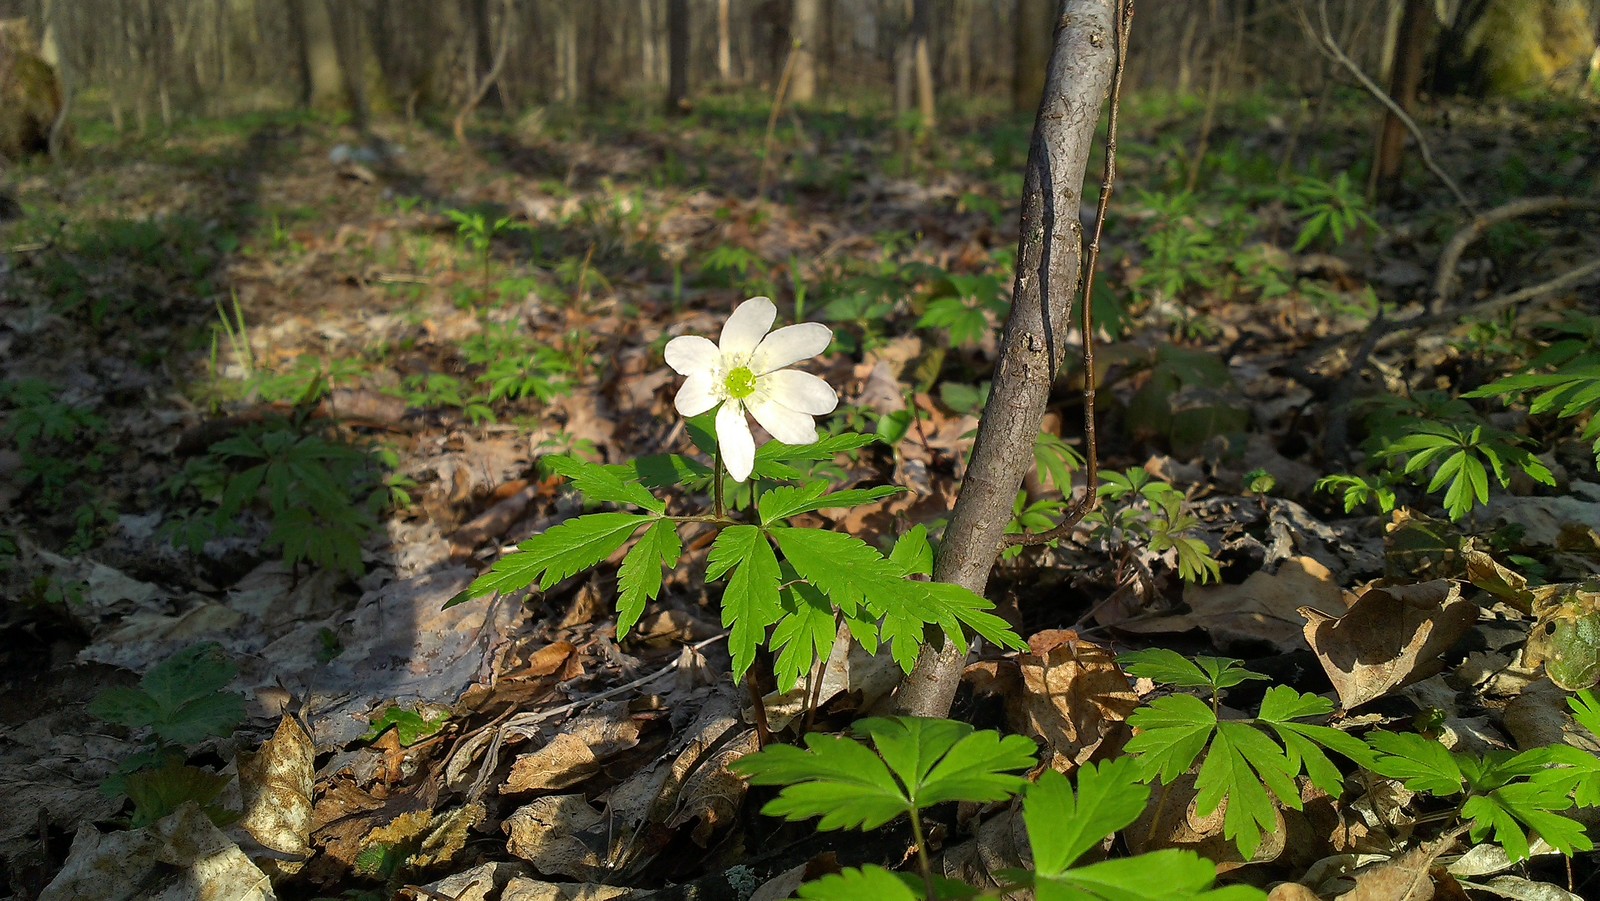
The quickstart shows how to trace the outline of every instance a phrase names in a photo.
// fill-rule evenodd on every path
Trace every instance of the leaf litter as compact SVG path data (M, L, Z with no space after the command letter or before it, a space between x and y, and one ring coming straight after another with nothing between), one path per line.
M840 286L821 310L847 342L818 364L860 429L904 428L897 443L836 462L846 485L902 484L908 493L827 521L870 542L943 519L953 500L993 354L992 333L969 345L913 326L943 282L917 269L982 275L1015 243L1013 220L950 212L959 197L996 194L983 175L930 162L920 178L871 177L779 202L749 199L754 161L736 153L710 185L642 179L656 135L617 125L617 140L496 137L504 165L466 158L429 134L407 132L409 173L346 179L324 162L332 128L264 126L254 146L275 146L270 164L242 145L229 165L256 170L258 196L308 213L269 237L214 173L174 161L145 165L98 150L78 166L116 173L124 193L94 203L133 222L163 223L139 186L168 187L166 207L205 224L191 251L208 285L168 262L123 264L60 247L106 298L137 272L153 311L55 312L31 297L53 259L27 258L0 287L4 379L57 385L59 404L102 417L98 444L54 447L101 458L103 489L45 502L46 473L6 449L4 502L16 549L7 562L7 634L43 636L6 655L8 740L0 745L0 784L42 816L0 831L7 867L67 895L116 857L128 867L211 867L229 897L271 897L267 872L331 895L351 886L392 886L414 897L626 898L716 879L789 886L850 861L899 862L909 845L893 833L854 849L826 848L753 817L732 762L756 747L749 698L731 689L714 600L684 572L671 573L630 639L616 640L614 572L556 581L535 600L444 607L505 546L580 512L540 458L573 451L607 462L686 446L658 349L670 336L712 332L735 302L764 291L795 301L794 284ZM1498 493L1479 521L1506 536L1492 547L1414 505L1379 517L1341 509L1311 485L1348 461L1321 455L1314 428L1348 420L1336 392L1366 290L1401 308L1418 305L1440 236L1407 225L1365 246L1295 254L1268 240L1263 252L1348 302L1331 308L1300 292L1236 302L1194 286L1152 298L1094 376L1131 442L1103 453L1109 465L1143 469L1184 493L1200 539L1222 564L1220 584L1184 585L1170 556L1093 534L1003 563L990 590L1032 642L1028 653L983 656L969 668L970 712L1040 741L1059 772L1116 755L1130 735L1124 720L1152 685L1122 675L1109 650L1158 644L1298 664L1271 672L1299 692L1332 692L1354 728L1434 716L1466 746L1526 748L1560 739L1593 750L1541 673L1565 689L1595 684L1599 521L1583 455L1564 445L1553 454L1563 493ZM1504 897L1561 897L1503 862L1416 830L1408 793L1386 779L1332 798L1301 780L1301 810L1273 805L1273 825L1248 866L1224 835L1227 805L1200 816L1194 774L1182 775L1127 833L1135 848L1196 847L1252 882L1297 881L1323 897L1425 897L1455 880ZM225 439L274 422L337 441L381 441L395 452L384 478L408 496L353 546L358 568L344 573L281 561L261 508L186 552L160 526L208 496L171 480ZM139 735L98 731L87 703L118 668L141 674L195 641L213 641L237 661L250 720L236 738L199 745L202 766L236 759L238 822L222 830L192 805L140 830L105 831L119 809L96 788ZM880 707L895 668L846 647L795 691L762 698L774 729L835 728ZM1473 337L1463 328L1378 352L1359 390L1406 396L1461 372ZM1016 863L1025 843L1007 812L964 810L946 825L945 873L992 874ZM511 212L531 237L495 243L494 263L510 275L485 293L441 210L476 204ZM249 326L208 365L204 352L153 365L141 347L180 348L215 334L223 284ZM1137 298L1158 263L1112 226L1127 249L1111 279ZM27 175L23 196L87 197L65 172ZM525 159L554 150L584 161L562 183ZM1077 441L1074 391L1057 389L1050 422ZM1471 253L1463 268L1479 291L1508 276ZM722 247L755 261L743 275L702 262ZM545 369L495 370L498 359L543 358ZM1252 493L1246 475L1259 470L1277 482L1276 493ZM1126 179L1155 178L1149 162L1133 161ZM97 673L40 686L40 673ZM1547 322L1571 297L1533 312Z

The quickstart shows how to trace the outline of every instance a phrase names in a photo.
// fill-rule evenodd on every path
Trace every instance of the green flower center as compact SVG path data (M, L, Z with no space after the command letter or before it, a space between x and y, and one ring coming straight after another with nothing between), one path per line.
M725 387L729 396L742 400L754 393L757 382L757 377L748 367L740 366L729 371L725 379Z

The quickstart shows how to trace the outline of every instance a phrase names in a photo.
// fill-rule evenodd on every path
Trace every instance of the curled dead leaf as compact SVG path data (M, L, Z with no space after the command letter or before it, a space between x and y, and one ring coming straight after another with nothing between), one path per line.
M1459 584L1451 580L1436 580L1415 585L1373 588L1363 593L1344 615L1336 617L1310 607L1299 608L1306 621L1304 635L1330 679L1344 708L1348 710L1386 695L1394 689L1437 673L1444 665L1442 655L1471 628L1477 618L1478 607L1462 599Z
M239 826L263 847L291 859L276 856L256 861L268 874L287 875L300 871L310 851L309 842L313 822L314 746L310 737L295 717L284 716L272 737L256 752L238 754L238 772L244 813Z

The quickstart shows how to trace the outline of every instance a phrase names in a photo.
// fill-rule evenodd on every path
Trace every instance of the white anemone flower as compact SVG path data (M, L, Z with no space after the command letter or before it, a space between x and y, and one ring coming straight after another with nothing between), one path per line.
M695 416L717 407L716 426L720 456L730 475L742 483L753 469L756 444L744 414L748 412L773 438L788 445L803 445L817 441L814 417L834 411L838 394L822 379L809 373L783 368L822 353L833 339L831 329L818 323L800 323L771 331L778 310L768 297L754 297L741 303L725 323L717 345L701 336L680 336L665 346L665 360L672 369L687 378L675 397L675 406L683 416Z

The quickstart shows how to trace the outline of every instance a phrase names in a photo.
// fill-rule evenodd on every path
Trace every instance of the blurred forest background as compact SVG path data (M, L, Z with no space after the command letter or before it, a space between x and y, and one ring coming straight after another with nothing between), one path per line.
M1041 88L1054 11L1051 0L597 0L497 0L345 2L338 0L107 0L91 3L9 0L0 3L0 17L28 20L43 58L58 69L65 89L121 128L171 124L177 116L214 116L293 105L365 115L409 115L487 100L489 109L512 113L547 103L600 104L650 91L688 93L775 84L795 48L789 98L807 104L820 94L844 98L863 88L892 86L898 107L932 118L936 99L979 99L1031 112ZM1387 78L1397 57L1426 57L1433 91L1479 96L1580 85L1593 69L1597 6L1590 0L1336 0L1325 5L1332 36L1355 64L1375 77ZM1266 87L1315 99L1330 87L1329 65L1310 47L1300 21L1315 4L1265 0L1208 0L1143 6L1126 80L1130 91L1225 92Z

